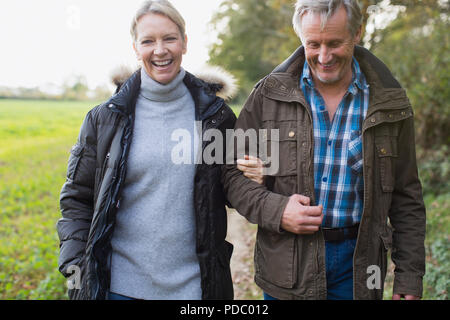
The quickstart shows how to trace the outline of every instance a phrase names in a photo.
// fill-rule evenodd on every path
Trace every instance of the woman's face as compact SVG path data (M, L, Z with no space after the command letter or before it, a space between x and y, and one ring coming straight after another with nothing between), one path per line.
M162 84L167 84L173 80L179 72L182 60L182 56L186 53L187 38L183 38L176 24L166 16L161 14L149 13L140 18L136 26L136 40L133 44L138 60L141 60L148 75L154 80Z

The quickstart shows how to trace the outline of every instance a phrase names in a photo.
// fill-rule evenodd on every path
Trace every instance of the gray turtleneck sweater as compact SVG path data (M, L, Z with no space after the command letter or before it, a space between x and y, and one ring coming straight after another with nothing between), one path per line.
M199 264L196 254L195 220L193 204L193 192L195 169L196 137L194 101L183 81L186 72L182 69L173 81L166 85L155 82L142 68L141 75L142 84L139 97L137 101L134 133L127 166L127 173L121 206L117 214L116 224L112 240L111 279L111 292L139 299L201 299L200 274ZM179 164L180 154L175 151L175 162L173 151L190 150L189 164ZM185 133L184 138L189 134L191 139L181 139L179 133ZM188 143L182 149L183 143Z

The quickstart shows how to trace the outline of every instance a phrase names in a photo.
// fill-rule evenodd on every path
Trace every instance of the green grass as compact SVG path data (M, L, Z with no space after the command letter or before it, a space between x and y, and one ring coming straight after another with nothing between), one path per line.
M66 167L70 148L75 143L81 123L87 111L94 106L90 103L18 100L0 100L0 277L0 299L58 299L65 298L65 288L64 280L57 270L57 260L59 253L59 244L55 224L60 217L58 200L60 190L65 180Z

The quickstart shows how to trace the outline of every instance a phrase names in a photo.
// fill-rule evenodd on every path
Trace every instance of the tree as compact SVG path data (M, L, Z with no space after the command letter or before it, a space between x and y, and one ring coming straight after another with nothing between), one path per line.
M450 98L450 90L449 86L450 80L450 37L448 32L450 25L449 6L447 1L413 1L417 4L412 6L412 1L397 0L391 3L402 4L405 8L391 24L382 30L377 30L371 43L371 49L379 58L385 62L402 85L407 91L416 115L417 143L426 150L450 144L450 109L448 105Z
M218 40L210 49L210 63L224 67L238 78L242 90L239 98L241 102L247 96L254 84L268 73L278 64L286 58L300 43L291 26L293 7L292 1L284 0L225 0L221 6L221 10L213 17L212 24L219 32Z

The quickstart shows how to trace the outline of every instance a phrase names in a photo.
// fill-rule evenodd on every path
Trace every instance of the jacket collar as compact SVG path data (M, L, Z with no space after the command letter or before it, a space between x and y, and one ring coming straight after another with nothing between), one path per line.
M222 98L216 96L216 93L220 88L213 84L208 83L198 78L186 71L183 81L190 92L195 103L196 113L196 120L203 120L214 114L223 105L224 101ZM134 113L135 104L139 95L141 84L141 69L137 69L131 76L121 87L119 91L110 98L106 103L107 106L111 106L111 110L126 114L128 115Z
M381 109L388 109L405 108L405 105L409 105L409 101L404 90L393 76L385 64L369 51L361 46L355 46L354 56L358 61L363 72L370 87L370 97L369 108L367 116ZM307 104L299 85L301 75L305 61L305 54L304 47L300 46L291 56L273 70L266 78L264 82L263 92L274 99L278 99L282 101L296 101L303 104Z

